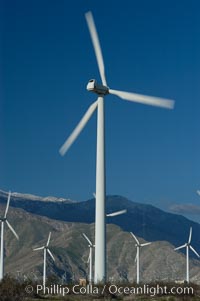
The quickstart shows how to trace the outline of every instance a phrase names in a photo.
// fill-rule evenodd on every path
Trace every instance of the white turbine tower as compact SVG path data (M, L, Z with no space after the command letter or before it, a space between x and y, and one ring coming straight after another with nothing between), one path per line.
M19 238L17 234L9 222L8 223L7 217L10 201L11 196L11 192L9 191L8 195L7 204L5 211L4 216L0 218L1 226L1 243L0 260L0 282L3 278L4 274L4 224L6 223L7 225L10 229L16 238L19 240Z
M136 244L135 245L137 250L136 253L135 261L137 262L137 284L139 284L140 280L140 248L151 244L151 242L143 243L142 244L140 243L139 242L135 235L131 232L130 233L136 242Z
M183 248L186 248L186 280L188 284L189 282L189 249L191 249L196 256L199 257L200 257L200 256L195 249L191 246L192 232L192 227L190 227L190 230L188 242L181 246L174 249L175 250L179 250Z
M51 257L53 260L54 262L55 260L55 259L53 255L49 249L49 245L51 236L51 232L49 232L49 234L47 242L45 246L40 247L33 249L33 251L42 250L44 250L44 256L43 271L43 289L45 289L46 281L46 259L47 251L48 253Z
M97 140L96 163L96 211L95 234L95 244L96 248L95 255L95 283L103 281L106 281L106 242L105 219L105 198L106 194L105 173L105 149L104 126L104 97L109 94L113 94L123 99L144 104L149 105L172 109L174 105L174 101L160 98L147 96L138 94L109 89L107 85L104 69L104 64L99 41L93 17L91 12L87 12L85 15L95 52L101 79L103 84L99 84L93 79L88 82L87 90L96 93L98 96L97 100L91 105L85 114L69 137L60 149L61 155L64 155L76 139L87 123L96 109L97 109Z
M84 238L86 239L89 244L88 246L89 248L89 255L88 259L89 265L89 283L91 284L93 281L93 266L92 268L93 264L93 248L95 247L85 233L82 233Z

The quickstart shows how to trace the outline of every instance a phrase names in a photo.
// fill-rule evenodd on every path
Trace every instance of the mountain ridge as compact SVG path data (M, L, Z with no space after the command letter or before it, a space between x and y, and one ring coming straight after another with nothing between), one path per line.
M75 201L70 199L66 199L64 198L51 196L43 197L37 195L25 193L12 192L12 198L21 199L25 199L35 201L53 202L59 202L57 203L63 202L70 203L77 202ZM8 194L9 193L3 190L0 190L0 196L8 197L7 196Z
M150 205L133 202L123 197L115 195L116 196L107 196L106 201L106 213L127 209L127 213L119 216L111 217L106 217L106 224L114 224L120 227L123 231L132 232L148 241L167 241L176 247L187 242L189 234L189 229L192 225L193 229L192 245L198 250L200 250L200 224L190 220L180 215L166 212L149 204ZM21 208L30 213L48 217L48 218L60 221L91 224L95 222L95 202L94 198L83 202L58 202L35 200L27 199L25 194L22 199L18 193L17 197L12 195L10 203L12 207ZM0 191L0 203L5 204L7 199L7 194Z

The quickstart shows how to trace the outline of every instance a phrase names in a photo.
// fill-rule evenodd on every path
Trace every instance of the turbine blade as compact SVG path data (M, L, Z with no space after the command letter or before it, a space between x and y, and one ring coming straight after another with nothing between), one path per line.
M33 251L41 250L44 249L44 245L43 247L34 248Z
M200 257L200 256L194 248L190 245L190 249L198 256L196 257Z
M197 193L200 197L200 190L197 190Z
M88 258L87 263L89 263L91 255L90 252Z
M11 194L11 193L9 190L8 196L7 203L5 211L4 218L8 217L7 216L8 211L10 202Z
M49 249L47 249L47 251L53 260L54 262L55 260L55 259L53 255Z
M139 242L135 235L131 232L130 233L135 240L138 245L139 245Z
M192 233L192 227L190 227L190 230L188 242L190 244L191 243Z
M101 49L97 32L93 17L92 13L90 11L85 14L85 15L87 23L92 41L96 57L99 70L101 78L103 85L107 86L105 75L105 71L103 59L102 53Z
M123 209L125 210L122 210L108 214L106 214L107 217L111 217L123 214L127 212L127 209Z
M67 139L60 149L59 151L62 156L66 155L65 154L76 139L87 123L90 118L94 112L98 104L98 100L91 105L85 114L76 127L71 134Z
M174 249L174 250L178 250L183 248L187 246L187 244L185 244L181 246Z
M50 240L51 236L51 232L49 232L49 234L46 246L48 247L49 245Z
M17 239L18 241L19 239L19 237L9 222L6 220L6 223L14 235Z
M92 243L85 233L82 233L83 237L89 242L90 246L92 246Z
M149 105L161 107L168 109L173 109L174 105L174 101L172 100L156 97L143 95L141 94L132 93L121 91L110 89L109 88L109 93L117 96L123 99L130 101L141 103L147 105Z
M135 260L136 263L138 259L138 246L137 248Z
M147 242L149 243L144 243L139 245L143 247L144 246L146 246L152 244L150 243L152 242Z

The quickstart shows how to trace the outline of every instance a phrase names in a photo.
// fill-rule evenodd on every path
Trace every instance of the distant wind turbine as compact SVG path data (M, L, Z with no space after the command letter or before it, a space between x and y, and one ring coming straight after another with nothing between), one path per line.
M9 190L8 196L7 203L5 211L4 216L0 218L1 226L1 243L0 260L0 282L3 278L4 274L4 224L6 223L9 228L17 239L18 241L19 239L19 238L17 234L11 225L8 221L7 217L10 201L11 196L11 192Z
M89 267L89 283L91 284L93 281L93 249L95 246L87 236L85 233L82 233L83 236L89 244L88 246L89 248L89 255L88 259Z
M95 257L95 283L100 282L106 282L106 253L105 208L106 187L105 178L105 155L104 120L104 97L107 95L112 94L124 100L127 100L133 102L170 109L172 109L174 105L174 101L166 99L121 91L110 89L107 84L104 67L104 63L99 40L93 17L91 12L87 12L85 15L93 45L101 78L102 84L98 84L95 79L90 79L87 85L87 90L97 94L97 99L88 109L85 114L71 134L60 149L60 153L63 157L68 150L79 135L97 108L97 142L96 165L96 212L95 235L96 256Z
M54 262L55 260L55 259L53 255L49 249L49 245L51 236L51 232L49 232L49 234L47 242L45 246L40 247L33 249L33 251L42 250L44 250L44 256L43 271L43 289L45 289L46 281L46 256L47 254L45 253L49 252L48 253L51 257L53 260Z
M189 282L189 249L191 249L195 255L199 258L200 256L197 252L191 245L192 231L192 227L190 227L190 230L188 242L181 246L174 249L175 250L179 250L183 248L186 248L186 280L188 284Z
M135 246L136 246L137 251L136 252L135 262L137 262L137 284L139 284L140 280L140 248L151 244L151 242L143 243L142 244L140 243L139 242L136 236L131 232L130 233L136 242Z

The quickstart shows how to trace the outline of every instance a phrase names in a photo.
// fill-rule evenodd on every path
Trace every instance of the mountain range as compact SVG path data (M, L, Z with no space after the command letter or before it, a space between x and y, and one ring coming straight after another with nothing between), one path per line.
M56 258L55 263L48 259L48 275L53 274L59 277L65 276L68 281L73 277L77 279L86 276L88 267L87 263L88 253L88 246L82 236L83 231L94 241L95 200L91 199L84 202L78 202L67 199L51 197L43 198L25 194L13 193L11 199L11 205L8 215L9 221L15 228L20 237L18 242L7 228L5 234L6 272L11 273L18 277L41 277L42 271L43 253L31 250L35 247L43 245L47 239L49 231L52 231L51 249ZM130 280L135 280L136 272L135 256L136 254L135 243L129 232L133 231L141 241L153 241L151 245L143 248L141 255L141 276L144 281L154 280L158 279L162 280L185 279L185 254L174 251L174 247L185 243L188 239L190 225L193 229L192 246L200 253L200 225L182 216L165 212L151 205L137 203L120 196L108 196L106 212L109 213L123 209L127 209L127 214L107 218L107 245L108 267L108 277L113 279ZM198 281L200 274L200 262L194 258L191 261L191 276L194 281ZM3 213L7 199L7 193L0 190L0 216Z

